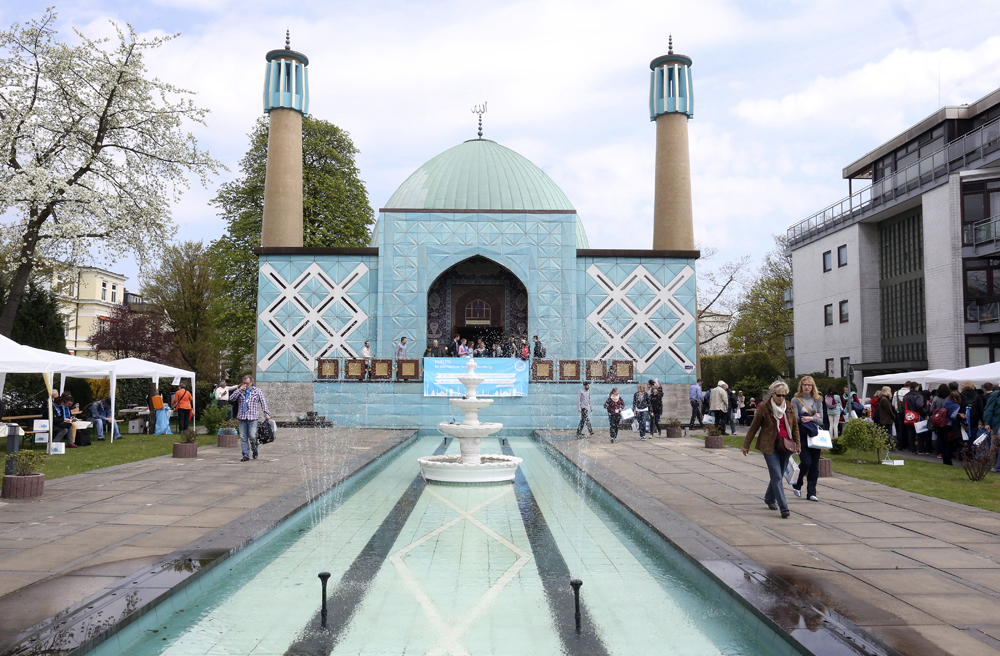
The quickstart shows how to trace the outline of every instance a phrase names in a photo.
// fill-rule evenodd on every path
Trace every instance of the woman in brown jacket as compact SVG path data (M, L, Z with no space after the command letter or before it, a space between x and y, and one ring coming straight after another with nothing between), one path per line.
M767 464L770 480L764 499L768 507L773 510L780 510L782 519L790 516L784 493L782 476L791 454L779 451L775 447L775 442L778 437L786 437L794 441L796 454L800 451L800 444L797 417L791 403L785 403L789 387L783 382L777 381L770 386L767 397L758 407L744 441L743 454L747 456L754 437L757 436L757 449L761 451Z
M890 387L886 386L878 392L879 398L877 403L878 409L878 413L879 423L887 432L891 434L892 427L895 421L895 412L892 407L891 401L892 391Z

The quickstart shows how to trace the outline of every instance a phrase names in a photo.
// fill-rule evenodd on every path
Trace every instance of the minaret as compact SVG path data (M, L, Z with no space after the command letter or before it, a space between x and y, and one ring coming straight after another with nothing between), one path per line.
M667 54L651 61L650 110L651 120L656 122L656 157L653 232L653 248L657 250L694 250L690 165L687 122L693 115L694 101L690 58L673 52L671 35Z
M266 53L267 64L263 97L264 110L270 116L265 184L262 235L262 247L302 247L303 238L302 116L308 112L308 59L305 55L291 50L289 34L286 30L285 48Z

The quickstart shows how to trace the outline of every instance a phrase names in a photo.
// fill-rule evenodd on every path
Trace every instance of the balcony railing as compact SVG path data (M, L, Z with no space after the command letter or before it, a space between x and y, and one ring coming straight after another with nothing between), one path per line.
M852 223L860 219L861 215L890 202L896 198L931 183L953 171L967 167L969 163L1000 149L1000 118L980 127L928 154L907 166L840 201L793 225L787 231L788 245L793 246L822 231Z
M964 225L963 244L966 245L979 246L997 242L1000 237L1000 214L971 224Z
M966 306L966 323L977 323L981 325L995 324L1000 322L1000 302L980 302L974 301Z

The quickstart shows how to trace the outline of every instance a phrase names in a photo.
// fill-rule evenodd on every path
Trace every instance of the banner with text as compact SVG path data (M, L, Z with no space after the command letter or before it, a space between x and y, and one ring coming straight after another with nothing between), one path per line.
M482 358L476 360L475 375L486 379L477 387L477 396L488 397L519 397L527 395L529 378L528 373L528 362L515 358ZM424 358L424 396L464 396L466 390L458 378L468 374L467 358Z

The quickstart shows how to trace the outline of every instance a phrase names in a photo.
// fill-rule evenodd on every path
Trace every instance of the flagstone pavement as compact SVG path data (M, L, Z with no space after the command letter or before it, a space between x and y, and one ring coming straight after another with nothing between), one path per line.
M1000 514L836 474L819 480L818 503L795 497L785 485L792 516L784 520L762 502L768 478L762 455L753 452L746 458L738 449L704 449L703 440L688 438L639 441L627 434L614 446L600 433L593 439L550 442L555 448L591 474L611 471L761 565L767 570L868 631L899 652L916 656L1000 655ZM572 437L572 431L554 431L561 437Z
M154 458L48 481L42 499L0 502L0 644L42 621L70 607L190 543L306 483L302 503L328 487L349 460L352 468L373 459L414 431L302 428L281 430L278 441L260 447L260 458L242 464L239 448L200 447L197 459Z

